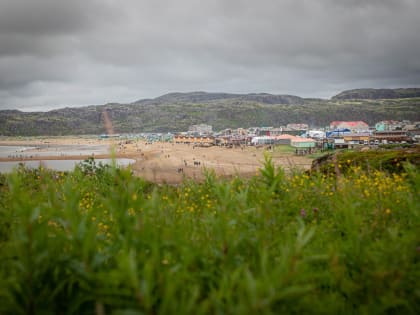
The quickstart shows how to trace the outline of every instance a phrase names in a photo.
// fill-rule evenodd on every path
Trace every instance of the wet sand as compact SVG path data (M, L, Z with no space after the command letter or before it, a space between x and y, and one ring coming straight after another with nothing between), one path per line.
M248 147L239 148L211 147L193 147L192 145L161 142L156 142L149 144L144 141L128 141L117 139L107 139L103 140L84 138L65 138L56 138L37 140L0 140L0 145L12 145L38 147L37 151L47 153L61 146L74 145L92 147L103 145L108 148L108 153L94 155L95 158L109 158L113 157L134 159L136 162L131 166L134 174L152 182L174 184L179 183L185 178L203 180L205 168L213 170L217 176L230 177L236 175L247 177L255 175L264 162L264 148ZM283 153L273 152L272 157L275 165L288 169L298 168L309 169L313 160L304 156L296 156L290 152ZM59 156L53 154L40 157L6 158L0 158L0 161L13 161L32 160L85 159L92 155L71 155Z

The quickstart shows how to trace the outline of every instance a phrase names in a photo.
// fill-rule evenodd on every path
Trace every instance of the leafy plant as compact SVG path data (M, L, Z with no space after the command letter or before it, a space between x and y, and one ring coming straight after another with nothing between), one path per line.
M179 186L155 185L133 176L130 171L97 165L94 160L88 160L71 172L66 173L49 171L41 167L33 170L20 168L11 174L0 176L0 314L247 314L300 313L333 314L418 314L420 310L418 286L420 255L418 232L420 219L419 177L417 168L405 163L403 172L394 173L372 168L367 171L356 165L351 165L338 178L332 174L293 172L289 174L273 166L270 156L266 156L262 171L249 181L239 178L221 179L208 169L204 183L186 181Z

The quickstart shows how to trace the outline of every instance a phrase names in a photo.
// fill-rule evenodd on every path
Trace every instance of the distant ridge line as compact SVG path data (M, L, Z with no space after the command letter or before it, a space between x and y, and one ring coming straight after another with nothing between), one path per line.
M409 98L413 98L420 97L420 88L407 88L385 89L378 89L368 88L366 89L357 89L347 90L340 93L336 95L331 98L333 100L340 100L363 99L390 99Z
M142 100L128 104L113 103L80 107L69 107L43 112L23 112L15 110L0 110L0 136L70 135L99 134L105 133L102 113L106 110L116 133L165 132L176 132L188 130L189 126L202 123L212 125L214 130L221 130L227 128L243 128L263 126L284 126L290 123L304 123L314 127L328 126L330 122L335 120L354 121L361 120L371 125L383 120L403 120L420 121L420 89L412 88L408 89L361 89L345 91L330 99L312 99L289 95L275 95L267 93L236 94L199 92L183 93L169 93L153 99ZM362 99L368 96L373 98ZM384 96L388 98L377 99Z

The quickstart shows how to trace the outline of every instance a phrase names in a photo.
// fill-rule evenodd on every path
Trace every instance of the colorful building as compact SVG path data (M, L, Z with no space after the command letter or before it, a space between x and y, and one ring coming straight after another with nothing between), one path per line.
M334 121L330 123L330 128L331 130L340 129L348 129L354 132L360 132L369 130L369 125L366 123L362 121Z
M350 144L369 144L370 138L370 133L349 133L351 134L347 134L343 135L343 139L345 143Z
M302 138L296 137L291 140L291 146L295 147L296 148L314 148L316 145L316 141L310 138Z
M176 134L178 135L174 135L174 139L173 141L178 144L186 144L201 145L210 146L215 144L215 138L212 136L197 136L181 134Z
M384 120L386 121L381 121L376 123L375 126L375 130L378 131L390 131L400 129L402 128L402 123L398 121L392 120Z
M406 142L411 140L412 139L408 136L406 131L394 130L392 131L378 131L373 133L372 139L376 142L382 143L397 142Z

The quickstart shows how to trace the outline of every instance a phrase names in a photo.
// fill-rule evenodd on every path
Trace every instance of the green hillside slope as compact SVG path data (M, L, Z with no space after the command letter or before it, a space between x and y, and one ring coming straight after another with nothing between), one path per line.
M338 100L361 99L390 99L407 98L411 98L420 97L420 88L400 88L396 89L357 89L344 91L333 97L332 99Z
M376 100L341 100L303 99L297 96L261 94L236 95L232 94L196 92L194 93L173 93L155 99L143 100L130 104L112 104L74 108L67 108L45 112L0 111L0 135L14 136L19 135L59 135L82 134L99 134L105 132L102 117L102 112L107 111L116 133L154 132L185 131L192 124L204 123L212 125L215 130L231 127L272 126L278 126L290 123L306 123L312 126L325 126L334 120L363 120L371 125L380 120L391 119L401 120L405 119L414 120L420 120L420 98Z

